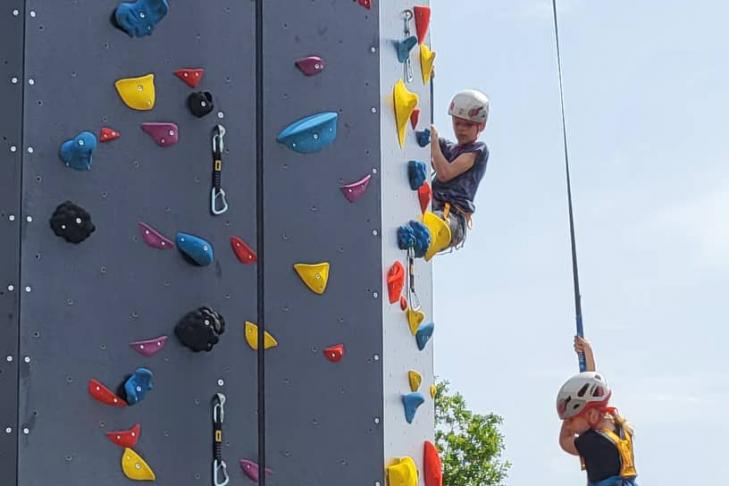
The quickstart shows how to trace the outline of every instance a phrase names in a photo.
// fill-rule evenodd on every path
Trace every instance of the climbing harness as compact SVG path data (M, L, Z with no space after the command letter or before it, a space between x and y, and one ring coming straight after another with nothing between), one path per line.
M221 393L217 393L213 398L213 419L214 441L213 479L213 486L226 486L230 480L227 472L227 466L225 462L222 458L223 432L224 410L224 406L226 399L225 395Z
M228 204L225 191L221 188L222 166L222 159L224 151L224 136L226 131L223 125L216 125L213 131L212 143L213 165L213 174L211 196L211 211L213 215L220 215L224 213L228 210Z
M422 306L416 291L415 280L415 268L414 261L415 259L414 248L410 247L407 251L408 267L408 278L407 297L409 308L413 311L419 311Z
M412 36L410 27L410 23L413 18L413 14L412 10L407 9L402 12L402 16L404 24L404 29L405 39L406 39ZM408 82L412 82L414 78L412 64L409 54L404 63L405 69L405 76Z

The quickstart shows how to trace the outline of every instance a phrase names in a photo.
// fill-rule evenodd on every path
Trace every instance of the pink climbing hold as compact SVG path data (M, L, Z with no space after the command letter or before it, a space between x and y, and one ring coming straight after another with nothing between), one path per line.
M112 141L120 138L121 134L117 131L113 129L104 126L101 130L99 140L103 143Z
M179 140L179 131L177 125L173 123L163 122L158 123L154 122L147 123L143 123L141 129L151 137L160 147L169 147L176 144Z
M252 264L257 261L257 257L253 249L248 246L242 239L236 236L230 238L231 245L234 252L239 261L244 264Z
M324 349L323 352L324 356L330 361L334 363L341 361L343 357L345 352L345 348L343 344L338 344Z
M410 118L411 124L413 129L416 129L419 121L419 117L421 112L420 108L416 107L413 111Z
M295 63L298 68L307 76L313 76L319 74L324 70L326 66L326 62L320 57L316 56L310 56L297 60Z
M200 68L184 68L175 71L175 75L189 86L192 88L196 88L202 79L204 73L204 69Z
M162 336L152 339L133 342L129 344L135 351L142 355L146 357L150 357L156 354L163 349L167 342L168 338L167 336Z
M260 473L258 464L250 460L242 459L240 461L240 465L243 471L249 478L255 482L259 482ZM272 471L268 468L266 468L266 474L271 476Z
M340 187L340 189L347 200L351 203L353 203L360 199L365 193L371 178L371 175L367 175L362 179L356 182Z
M158 249L171 249L175 247L174 243L150 226L140 221L138 225L144 241L148 246Z

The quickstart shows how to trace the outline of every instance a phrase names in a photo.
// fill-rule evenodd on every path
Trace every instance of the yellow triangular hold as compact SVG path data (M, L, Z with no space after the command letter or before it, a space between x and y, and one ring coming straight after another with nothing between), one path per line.
M412 92L407 89L403 80L399 80L395 85L393 92L395 115L399 141L401 147L404 147L406 130L407 126L410 121L410 117L417 106L419 101L418 95Z
M413 336L415 336L420 325L425 319L425 314L421 311L415 311L409 308L408 308L406 312L406 316L408 321L409 328Z
M122 458L122 469L126 477L132 480L139 481L155 481L156 477L155 474L151 468L136 452L129 448L125 448Z
M425 260L428 261L435 255L449 246L451 239L451 231L449 226L446 221L430 211L426 211L423 215L423 224L429 229L431 236L431 240L430 245L426 251Z
M416 393L420 387L422 382L422 378L421 374L411 369L408 373L408 377L411 391Z
M324 293L326 289L329 277L330 264L327 261L322 263L314 264L305 264L299 263L294 265L295 270L301 279L306 285L310 289L315 293L320 295Z
M426 85L429 83L432 77L433 67L436 55L427 45L423 43L420 47L420 51L421 69L423 81Z
M396 458L387 468L387 478L389 486L418 486L418 471L414 460L410 457Z
M431 398L435 399L437 394L437 388L435 384L432 384L430 387L430 394Z
M126 106L132 109L142 111L152 110L155 104L156 96L154 81L154 74L149 74L141 77L121 79L115 82L115 86L119 95Z
M248 345L254 350L258 350L258 326L252 322L246 321L245 326L245 338ZM264 334L264 349L268 349L279 346L276 339L266 331Z

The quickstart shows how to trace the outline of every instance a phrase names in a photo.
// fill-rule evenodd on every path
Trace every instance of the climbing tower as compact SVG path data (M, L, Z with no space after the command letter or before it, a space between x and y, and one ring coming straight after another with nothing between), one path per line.
M436 486L439 464L429 443L434 439L431 265L403 247L397 236L400 226L419 228L428 207L427 182L414 185L407 169L416 161L429 165L430 83L433 54L429 47L427 2L363 0L266 0L259 18L256 2L225 0L7 0L0 13L0 156L4 173L0 183L0 485L119 486L136 480L179 485L265 484Z

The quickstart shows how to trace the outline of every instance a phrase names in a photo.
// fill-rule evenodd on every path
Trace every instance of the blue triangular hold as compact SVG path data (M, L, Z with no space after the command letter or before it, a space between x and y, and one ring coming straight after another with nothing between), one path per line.
M420 325L416 333L416 340L418 348L422 351L425 347L432 336L434 331L434 322L424 323Z
M138 0L135 2L130 2L121 3L115 11L112 21L114 25L124 31L131 37L142 37L150 35L158 23L165 17L169 10L168 0Z
M213 246L207 241L199 237L190 234L179 232L176 236L176 243L178 250L192 262L199 266L206 266L212 263L214 258Z
M418 44L418 40L416 36L412 36L400 41L396 41L395 44L396 46L398 59L400 63L404 63L409 57L410 53L414 47Z
M335 112L324 112L312 115L297 121L285 128L277 137L277 141L286 145L293 151L301 153L309 153L318 152L330 144L336 139L338 114Z
M90 170L92 163L92 155L97 146L97 139L94 133L83 131L74 138L63 143L59 151L59 156L66 166L81 171L85 171Z
M147 392L153 388L153 375L151 371L145 368L140 368L135 371L133 375L128 378L124 385L126 400L129 405L133 405L143 400Z
M422 393L416 392L411 393L402 395L402 401L404 408L406 420L410 425L413 421L418 407L424 403L425 399Z

